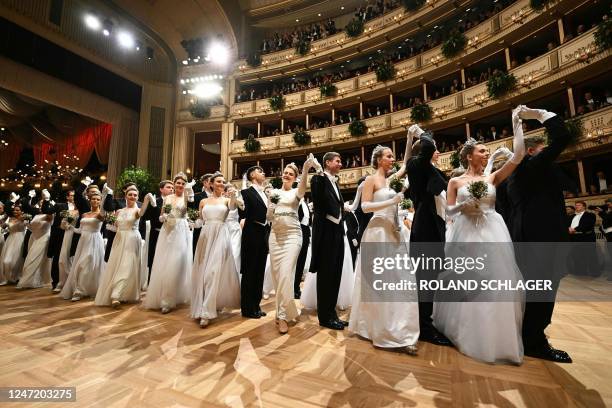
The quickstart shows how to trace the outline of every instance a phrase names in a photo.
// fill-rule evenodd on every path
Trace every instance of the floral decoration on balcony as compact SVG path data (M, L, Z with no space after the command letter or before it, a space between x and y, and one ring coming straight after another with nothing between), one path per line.
M357 18L353 18L353 19L349 21L345 28L346 33L349 37L354 38L359 36L363 33L364 29L364 24L362 20Z
M283 183L282 178L277 176L277 177L272 178L270 181L271 186L275 189L278 189L282 188Z
M403 0L403 4L406 10L409 11L414 11L422 7L426 2L426 0Z
M281 95L275 95L270 98L269 99L269 105L271 110L274 111L279 111L285 108L285 98Z
M394 78L396 74L396 70L394 66L390 61L386 60L380 60L375 70L377 81L382 82L390 80Z
M575 145L583 137L584 131L584 126L582 120L579 118L573 118L565 121L565 127L569 135L570 140L568 145ZM550 140L550 136L545 129L544 134L548 142Z
M259 140L255 139L254 135L250 134L247 138L244 144L245 151L251 153L260 151L261 147L261 142L260 144Z
M357 119L355 119L349 124L348 128L350 135L356 137L365 135L367 132L367 128L366 124L362 121Z
M201 102L195 102L190 104L189 111L192 116L199 119L204 119L209 118L211 114L211 107Z
M609 19L604 20L597 25L597 28L594 34L595 43L602 51L608 49L612 47L612 19L608 18Z
M487 92L491 98L500 98L512 91L516 88L517 80L515 76L511 73L500 71L495 71L491 76L487 82Z
M255 52L248 55L246 61L249 66L254 68L260 66L262 61L261 59L261 55L259 53Z
M543 10L546 5L552 1L550 0L530 0L530 7L534 10L539 11Z
M310 50L311 46L310 41L304 38L300 38L297 44L295 49L297 54L303 56L307 54Z
M459 168L461 165L460 159L460 155L459 150L456 150L452 152L450 156L450 164L453 169Z
M322 98L327 97L335 97L337 94L337 88L334 84L330 82L326 82L320 86L320 93Z
M449 59L454 57L461 53L465 48L468 41L464 33L457 30L452 30L448 35L446 39L442 42L441 49L442 53L445 57Z
M415 105L411 110L410 117L413 122L417 123L426 122L432 119L432 110L430 106L426 103L421 103Z
M302 129L298 129L293 135L293 139L296 145L301 146L312 143L311 142L311 136L309 133Z

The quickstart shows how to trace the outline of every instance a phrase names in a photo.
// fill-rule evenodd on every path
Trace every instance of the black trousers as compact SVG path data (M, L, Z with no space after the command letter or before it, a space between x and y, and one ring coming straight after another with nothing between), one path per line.
M325 252L319 253L323 258L319 263L319 267L317 273L317 309L318 319L320 323L326 322L337 319L336 307L342 272L344 256L344 229L342 224L336 224L326 219L322 226L322 236L326 237L325 246Z
M310 228L307 226L301 225L302 235L302 245L297 261L295 274L294 289L294 293L300 293L300 285L302 278L310 242Z
M242 314L254 314L260 310L260 304L262 296L265 268L268 252L269 226L263 226L253 222L246 222L242 232L241 251L241 272L242 276L241 285L241 308Z
M149 270L148 271L148 282L150 281L150 277L156 249L157 242L159 235L160 231L158 231L154 228L151 228L149 235L148 252L148 257L147 262Z
M421 336L427 337L438 331L434 327L432 318L433 310L434 291L424 291L418 290L419 312L419 318L420 332ZM422 254L426 257L444 257L444 242L413 242L411 235L410 250L410 254L417 254L417 256ZM415 274L418 287L421 287L421 281L436 280L441 270L425 270L418 268Z

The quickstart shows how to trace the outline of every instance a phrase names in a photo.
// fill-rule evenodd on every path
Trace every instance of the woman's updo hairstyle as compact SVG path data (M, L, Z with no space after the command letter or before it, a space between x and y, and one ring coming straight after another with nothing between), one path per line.
M467 157L468 155L473 153L476 145L480 144L478 141L472 138L469 138L467 142L465 143L461 149L459 154L460 156L460 164L466 169L467 169L469 165Z
M378 160L382 157L385 150L390 149L389 147L380 145L377 145L374 149L372 153L371 160L371 164L374 169L378 169Z

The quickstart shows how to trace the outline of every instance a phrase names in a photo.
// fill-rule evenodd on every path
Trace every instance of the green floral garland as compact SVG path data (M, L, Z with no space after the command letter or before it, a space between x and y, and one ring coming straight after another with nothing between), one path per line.
M345 30L346 32L349 37L354 38L359 36L363 33L364 29L364 24L362 20L357 18L354 18L346 25Z
M332 97L336 96L337 92L337 88L334 84L330 83L324 83L324 84L320 86L320 90L321 96L322 98L327 97Z
M251 53L247 58L247 64L252 67L257 67L261 65L261 55L258 53Z
M261 147L261 143L252 135L249 135L244 144L244 147L247 152L251 153L260 151Z
M430 106L426 103L422 103L414 106L411 110L410 116L412 121L416 123L425 122L431 120L432 116L432 110Z
M517 80L515 76L511 73L501 71L497 71L491 76L487 82L487 87L488 95L492 98L500 98L512 91L516 88Z
M594 34L595 40L595 44L602 50L606 50L612 47L612 19L608 18L608 19L599 23L596 30Z
M275 95L270 98L269 99L269 105L272 111L279 111L285 108L285 100L283 96L284 95Z
M355 137L358 136L362 136L366 134L367 132L367 127L363 121L356 119L355 119L349 124L348 128L350 135Z
M461 53L464 50L467 43L467 37L461 32L457 30L454 30L449 33L447 38L442 42L441 49L442 53L445 57L449 59L454 57Z
M391 62L385 60L378 64L375 70L377 81L382 82L390 80L394 78L396 74L396 70L394 66Z
M296 47L296 53L299 55L303 56L307 54L310 50L310 41L304 39L300 39L297 44Z
M209 106L200 102L196 102L191 104L189 110L191 115L196 118L200 119L204 119L209 118L211 114L211 110Z
M294 141L296 145L301 146L311 143L311 137L309 133L304 130L299 129L294 133L293 138Z

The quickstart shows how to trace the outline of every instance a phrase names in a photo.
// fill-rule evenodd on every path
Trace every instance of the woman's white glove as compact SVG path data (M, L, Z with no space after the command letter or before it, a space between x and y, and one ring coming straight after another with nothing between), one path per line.
M194 228L198 229L203 227L203 220L199 218L194 222Z
M106 225L106 230L113 232L117 232L117 228L114 224L108 223Z
M266 216L266 218L268 221L272 221L274 217L275 210L277 206L277 204L273 203L270 201L268 201L268 206Z
M196 181L194 178L192 181L185 184L185 189L184 193L187 198L188 202L193 202L195 196L193 186L195 185Z
M524 136L523 133L522 123L520 119L521 115L525 110L532 111L528 108L522 105L520 105L512 111L512 121L514 134L513 139L513 144L514 154L510 161L515 164L519 164L523 158L525 154ZM544 110L542 115L550 113ZM551 117L555 115L553 113Z
M61 223L60 224L60 228L63 230L68 230L70 225L67 221L66 219L62 219Z
M167 219L169 214L165 213L162 213L159 217L159 221L162 223L166 222Z
M36 194L35 190L31 190L28 192L28 196L31 198L33 198L37 195Z
M543 109L531 109L524 105L519 105L519 115L521 119L528 119L537 120L541 123L543 123L547 120L557 115L556 114Z
M361 204L363 212L366 213L376 212L377 211L382 210L390 206L395 206L401 202L404 198L404 194L401 192L397 193L391 198L387 200L374 202L372 201L365 202L365 201Z
M407 133L407 137L410 137L414 139L417 138L419 138L422 133L424 133L424 131L416 124L412 124L408 129Z
M148 195L150 198L150 205L155 208L157 207L156 196L154 194L150 193Z
M93 181L88 175L86 178L81 181L87 188Z
M42 197L44 201L50 200L50 194L48 190L47 189L43 189L42 192Z

